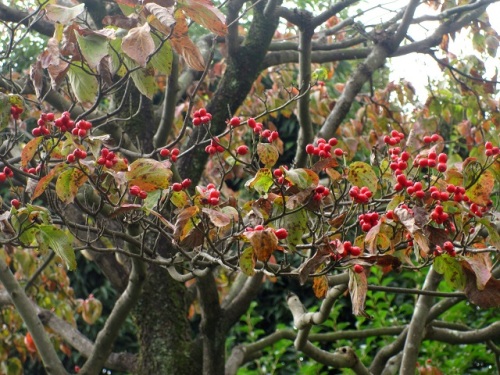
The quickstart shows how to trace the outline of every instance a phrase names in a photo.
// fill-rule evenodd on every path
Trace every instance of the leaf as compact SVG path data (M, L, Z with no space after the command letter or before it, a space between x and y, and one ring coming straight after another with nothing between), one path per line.
M462 266L457 258L449 256L448 254L442 254L434 259L434 268L436 272L443 275L445 280L447 284L456 289L461 290L465 289L466 283L466 276Z
M185 207L185 206L189 205L189 198L187 194L184 190L182 190L178 192L172 192L170 199L170 200L176 207L181 208Z
M291 251L294 251L296 246L297 245L302 243L302 237L308 230L308 225L307 227L308 219L307 214L305 210L300 210L291 214L284 216L283 221L283 225L288 231L288 235L286 241Z
M220 36L224 36L227 32L227 27L225 24L225 18L221 11L212 5L212 3L208 0L180 0L178 3L183 11L195 22L202 25L214 33Z
M75 95L77 99L80 103L93 102L97 94L98 88L98 83L96 77L84 71L83 68L77 65L71 64L68 73L70 84Z
M500 281L492 277L488 281L482 291L477 288L477 283L475 274L469 270L465 268L465 273L467 277L467 280L464 292L470 302L482 308L496 308L500 307Z
M200 209L196 206L193 206L182 209L177 216L176 224L175 222L174 227L174 238L178 241L182 241L188 235L190 231L194 229L195 227L192 222L192 218L194 218L198 213Z
M176 23L174 16L174 6L168 7L164 7L154 3L149 3L145 4L145 8L150 12L165 26L169 28Z
M268 192L269 188L274 184L274 182L271 170L267 168L261 168L257 173L254 178L249 180L245 183L245 187L253 189L260 194L264 194Z
M487 205L489 201L494 188L495 180L494 175L488 169L480 175L478 180L476 181L474 185L467 189L466 196L469 197L472 202L482 205Z
M354 315L359 316L368 316L365 312L365 304L366 296L368 288L367 277L365 271L358 273L355 272L351 269L349 269L349 276L348 289L350 294L352 305L352 310Z
M461 263L463 267L468 269L474 273L476 277L476 286L478 290L484 290L485 286L492 276L491 273L492 266L492 262L489 253L478 253L476 254L467 254L467 256L461 257Z
M279 158L279 153L277 148L273 144L267 143L257 143L257 153L259 157L261 163L263 163L266 168L270 168L275 165Z
M46 16L50 21L60 23L64 25L68 25L85 10L85 5L83 3L71 8L58 5L54 4L48 4L45 8Z
M138 69L131 73L131 77L140 93L152 100L154 94L158 91L158 89L155 78L154 70L152 66L148 64L148 67L144 69Z
M248 232L244 232L243 236L247 238L253 248L254 252L256 256L259 261L267 261L273 252L277 249L278 245L278 239L275 234L271 228L267 228L263 230Z
M29 141L23 148L21 154L21 167L26 168L38 150L38 147L43 140L43 137L36 137Z
M348 175L347 179L352 185L360 187L367 187L374 195L377 190L378 180L377 176L372 168L369 164L362 162L354 162L349 165Z
M37 98L39 98L42 96L43 84L43 69L40 60L37 59L33 65L31 65L30 70L30 78L33 84Z
M301 264L297 270L299 277L299 281L301 285L304 285L308 278L310 274L318 268L318 267L329 259L330 259L331 254L328 246L319 246L313 256L308 259L303 263Z
M91 68L95 69L99 65L101 61L108 53L108 43L107 38L95 33L83 36L76 30L74 30L77 41L81 52L87 63Z
M168 41L165 41L161 47L156 53L152 55L151 60L151 65L159 72L166 75L170 75L172 69L173 57L172 47ZM157 37L153 35L155 43L155 48L158 48L161 42Z
M128 55L132 59L145 69L149 57L155 50L155 44L150 32L151 30L149 24L145 22L145 24L129 30L127 35L123 37L121 46L124 53Z
M327 294L328 290L328 279L326 275L321 275L323 276L314 277L313 282L313 291L316 297L316 298L321 299L325 298ZM325 267L319 267L317 271L318 272L319 272Z
M182 56L190 68L199 71L205 70L205 63L203 57L200 52L198 48L190 39L187 35L186 36L175 38L170 39L173 49Z
M134 28L139 24L139 20L136 16L135 14L134 14L129 17L122 15L108 15L103 18L102 23L104 25L106 25L115 26L119 28L128 30Z
M51 169L47 175L42 177L38 182L31 198L31 201L35 200L38 197L44 192L52 180L58 174L67 167L67 163L59 163Z
M169 181L172 175L172 171L163 163L152 159L140 158L129 165L129 169L126 173L126 178L130 185L136 185L148 192L158 189L166 189L169 185Z
M60 174L56 182L56 193L59 199L65 203L69 204L73 202L79 188L88 180L88 176L81 170L77 168L69 168Z
M493 246L498 249L500 249L500 234L495 226L486 218L480 218L482 219L477 219L478 223L482 224L486 229L489 235L486 240Z
M308 169L297 168L299 169L292 169L288 171L285 171L285 179L287 180L300 189L306 189L312 187L316 187L319 182L319 178L317 174L313 171Z
M230 224L231 222L231 218L225 214L219 211L213 209L207 208L202 208L202 212L203 212L208 215L209 218L212 223L217 227L224 227Z
M241 270L245 275L249 276L253 276L255 273L255 260L254 251L252 247L247 247L241 254L239 261L239 265Z
M56 253L64 262L69 270L76 270L76 262L75 257L74 250L71 244L71 240L69 236L62 230L55 227L51 225L39 225L38 228L37 239L39 243L44 243Z

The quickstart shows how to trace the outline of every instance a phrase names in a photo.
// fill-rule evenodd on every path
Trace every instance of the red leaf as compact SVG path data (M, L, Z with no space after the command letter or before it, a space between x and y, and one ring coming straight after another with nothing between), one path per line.
M475 274L471 271L466 268L464 268L467 278L466 286L464 291L469 301L473 303L482 308L496 308L500 307L500 281L491 277L482 291L477 288L477 279Z

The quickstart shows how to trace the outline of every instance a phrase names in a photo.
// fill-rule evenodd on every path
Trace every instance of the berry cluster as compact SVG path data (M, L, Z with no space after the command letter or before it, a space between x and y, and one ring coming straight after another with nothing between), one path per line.
M448 253L449 256L454 257L456 256L456 251L452 242L450 241L446 241L443 245L442 247L437 245L435 250L434 253L435 256L439 256L440 255L444 252Z
M11 116L12 114L13 119L17 120L19 119L21 114L22 114L24 110L21 108L17 106L13 105L10 109Z
M384 143L385 143L390 146L394 146L399 143L400 143L402 139L404 139L405 136L404 133L399 132L395 130L391 131L391 136L386 135L385 137L384 135Z
M271 143L279 138L279 133L276 131L272 131L268 129L263 130L263 124L259 122L258 122L253 118L249 118L247 121L248 126L252 129L255 134L259 134L261 138L267 138L267 140Z
M187 178L180 183L173 183L172 186L172 190L175 192L180 192L181 190L189 188L192 182L191 179Z
M317 147L312 144L308 144L306 147L306 154L318 156L321 158L330 158L332 155L332 148L338 144L338 140L332 136L327 142L324 138L320 138L316 141ZM338 157L344 156L344 151L339 148L333 149L333 154Z
M54 114L52 113L42 113L37 121L37 123L38 127L37 127L32 130L32 134L34 137L45 136L50 134L50 130L47 127L47 122L53 121L54 119Z
M268 129L264 129L260 134L261 137L264 138L268 138L266 139L271 143L279 138L279 133L276 131L272 131Z
M217 153L221 153L225 151L225 148L219 143L220 141L218 137L213 137L210 142L210 144L205 147L205 153L206 151L209 155L213 155Z
M394 171L396 176L398 176L402 174L404 170L408 167L408 163L407 163L410 158L409 152L405 151L401 152L400 147L395 147L388 150L391 158L390 169Z
M500 153L500 148L495 146L495 147L493 146L491 142L486 142L485 145L485 154L487 157L499 155Z
M448 213L444 212L443 206L438 204L439 205L436 205L430 216L432 220L436 222L438 224L443 224L449 217Z
M484 212L485 212L489 209L487 207L478 205L479 204L473 203L470 205L470 209L471 213L472 214L478 217L482 217Z
M35 175L39 173L42 167L42 165L40 164L36 166L38 167L23 168L23 171L30 174Z
M379 216L380 215L376 212L372 212L370 213L360 214L358 217L361 228L363 232L367 232L374 226L378 224Z
M423 187L422 183L418 181L418 182L413 183L412 181L412 186L407 187L407 189L406 190L409 195L413 195L417 198L421 199L424 198L425 194L424 190L423 192Z
M399 174L397 174L396 181L397 179L397 183L394 186L394 190L399 192L399 191L403 190L404 187L410 187L414 185L413 181L407 179L406 174L405 176L402 172Z
M62 113L61 117L55 120L54 123L55 126L60 129L61 132L71 131L75 130L74 129L75 124L74 121L70 119L70 113L66 111ZM51 118L54 119L54 117L53 113L47 113L47 116ZM78 133L74 134L72 135L78 135Z
M78 148L77 148L72 152L74 153L69 154L66 159L68 163L73 163L77 160L84 159L87 157L87 152Z
M8 178L10 178L14 176L14 174L12 170L9 167L5 166L2 173L1 171L0 174L0 183L4 182Z
M436 168L440 172L444 173L447 169L447 155L443 153L437 155L435 151L430 151L426 157L417 157L412 164L416 167L425 168L427 167L432 168Z
M135 185L132 185L129 190L129 192L131 195L139 197L141 199L146 199L148 195L146 191L142 190L139 186Z
M204 204L208 204L214 206L218 205L220 201L220 191L216 188L214 184L210 183L205 187L198 186L197 188L199 192L203 195L202 203Z
M346 241L343 243L344 249L344 256L350 255L356 257L361 255L361 248L357 246L353 246L351 242L350 241Z
M101 151L100 156L97 161L97 164L102 165L108 168L112 168L118 161L118 159L115 154L115 153L104 147Z
M91 129L93 124L89 122L84 120L81 120L76 123L75 128L72 129L71 133L76 136L78 136L81 138L85 137L87 135L87 131Z
M330 190L326 187L320 184L315 188L313 198L314 201L320 201L324 198L328 196L330 194Z
M283 171L280 167L280 169L277 169L273 170L273 175L277 180L278 184L282 184L289 181L286 181L284 175L283 176ZM289 169L288 168L287 166L282 166L282 167L285 171Z
M353 186L349 191L349 195L355 202L360 204L364 204L368 203L368 202L372 196L372 192L366 187L362 187L361 189L357 186Z
M438 142L440 140L440 136L437 134L433 134L429 136L424 136L423 138L423 142L427 144L433 143L434 142Z
M207 112L205 108L200 108L200 109L194 112L192 122L194 126L199 126L203 124L207 124L211 122L212 116L211 114Z
M263 128L263 124L259 122L255 122L257 121L253 118L249 118L247 121L248 126L252 129L254 133L259 134L261 133Z
M176 162L179 154L180 154L180 150L178 148L174 148L171 150L165 148L160 150L160 156L161 156L165 158L170 156L170 158L172 162Z
M341 241L337 239L329 242L330 247L336 250L330 251L331 255L334 260L339 260L346 257L350 255L354 257L360 256L362 252L360 247L356 246L353 246L350 241L339 242Z

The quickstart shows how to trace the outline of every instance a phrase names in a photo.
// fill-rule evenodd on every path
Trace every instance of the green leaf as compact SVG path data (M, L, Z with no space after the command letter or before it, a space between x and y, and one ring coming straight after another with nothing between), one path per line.
M76 29L75 32L76 37L80 50L88 65L92 68L96 68L104 57L109 54L108 47L108 43L107 38L101 35L97 34L91 34L84 36L80 35Z
M94 102L98 89L98 83L96 77L84 71L82 67L72 64L71 63L68 73L70 84L75 95L78 101L82 103L89 102Z
M260 194L266 194L271 186L272 186L274 182L271 170L267 168L262 168L256 173L255 177L246 182L245 187L253 189Z
M360 187L366 186L374 195L377 190L377 186L378 182L377 176L372 168L369 164L362 162L354 162L349 165L348 180L352 185Z
M4 94L0 92L0 130L6 128L9 124L11 113L10 114L11 105L9 101L9 96Z
M302 236L309 230L307 225L308 219L306 211L303 209L298 211L297 211L292 214L284 216L283 221L283 226L288 230L288 235L286 241L291 251L295 250L297 245L302 243Z
M76 269L76 262L75 257L74 250L71 244L71 240L69 236L62 230L51 225L39 225L38 228L37 239L40 244L44 244L53 250L65 263L68 269L72 270Z
M239 264L241 270L245 275L249 276L253 276L255 273L254 266L255 268L255 262L254 251L252 247L247 247L242 253L240 257Z
M78 168L70 168L61 173L56 182L56 193L59 199L65 203L68 204L73 202L79 188L88 180L88 176Z
M165 41L159 50L152 56L151 61L151 65L159 72L166 75L170 75L172 69L173 55L172 48L169 42ZM153 35L153 40L154 38L156 49L160 44L161 42L159 38Z
M277 148L273 144L267 143L257 143L257 153L259 157L260 162L264 164L267 169L275 165L278 160L279 156L279 152Z
M154 69L150 63L147 68L142 68L131 73L131 77L140 93L147 97L147 98L152 99L154 94L158 91L158 89L155 78Z
M45 9L46 12L45 15L49 20L55 23L59 23L65 25L69 24L85 10L85 4L82 3L74 7L70 8L54 4L48 4Z
M151 159L141 158L130 164L128 172L126 172L126 178L130 185L136 185L148 192L158 189L166 189L169 185L169 181L172 175L171 170L162 162Z
M308 169L297 168L299 169L293 169L285 172L285 179L287 180L300 189L305 189L317 186L319 182L319 178L317 174L313 171Z
M445 280L447 284L456 289L461 290L465 289L466 281L466 276L462 266L459 261L454 257L452 257L447 254L442 254L434 259L434 268L436 272L443 275Z

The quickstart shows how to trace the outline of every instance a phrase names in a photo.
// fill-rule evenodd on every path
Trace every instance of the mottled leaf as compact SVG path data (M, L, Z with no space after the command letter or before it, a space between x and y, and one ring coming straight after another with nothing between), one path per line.
M202 208L202 211L206 214L207 214L211 222L217 227L224 227L230 224L231 222L231 218L227 215L219 211L213 209L207 208Z
M259 157L260 161L266 168L270 168L274 166L279 158L279 153L277 148L273 144L267 143L257 143L257 153Z
M446 282L449 285L453 288L460 290L464 290L466 283L466 276L464 272L463 268L459 261L456 257L452 257L447 254L442 254L434 259L434 268L436 272L443 275Z
M227 32L227 27L225 24L225 17L220 10L213 6L210 0L180 0L178 3L183 11L195 22L202 25L214 33L220 36L224 36Z
M478 290L484 290L485 286L492 276L491 273L492 266L492 262L489 253L478 253L476 254L468 254L460 258L462 266L468 269L474 273L476 277L476 286Z
M169 185L169 181L172 175L171 170L162 162L151 159L141 158L133 162L129 167L128 172L126 172L126 178L130 185L136 185L148 192L158 189L166 189Z
M148 64L148 67L143 69L138 69L131 73L131 77L140 93L147 97L147 98L152 99L154 94L158 92L158 87L156 82L154 70L152 66Z
M199 207L195 206L191 206L183 209L178 213L176 222L174 225L175 230L174 231L174 238L178 241L182 241L189 233L189 232L195 228L195 226L192 219L199 213Z
M314 294L315 294L316 298L321 299L325 298L327 294L328 290L328 279L326 275L321 275L323 276L314 277L313 280L313 286L312 286ZM319 267L317 271L318 272L319 272L325 267Z
M74 250L71 244L72 240L63 230L57 228L52 225L39 225L38 228L37 239L39 243L44 243L56 253L64 262L69 270L76 270L76 262L75 257Z
M173 54L171 46L169 42L165 41L159 50L152 56L151 61L151 65L159 72L166 75L170 75L172 68L173 58ZM160 45L161 41L155 36L153 36L155 43L156 49Z
M66 168L67 168L67 164L65 163L59 163L50 170L48 174L44 176L39 180L31 198L32 201L36 199L38 197L45 191L52 180L62 171Z
M489 235L486 240L493 246L498 249L500 249L500 234L495 226L486 218L482 218L477 220L477 221L485 227Z
M56 182L56 193L59 199L65 203L68 204L73 202L79 188L88 180L88 176L78 168L69 168L60 174Z
M278 247L278 239L275 234L271 228L267 228L263 230L248 232L244 232L243 236L247 238L253 248L255 254L257 259L261 261L267 261L271 255Z
M319 182L319 178L317 174L313 171L308 169L297 168L299 169L292 169L288 171L285 171L285 179L292 183L292 185L297 186L300 190L305 189L317 186Z
M182 190L178 192L172 192L170 199L170 200L176 207L181 208L185 207L185 206L189 205L189 198L186 192Z
M43 141L43 137L36 137L31 140L23 147L21 155L21 167L26 168L35 155L41 142Z
M174 7L164 7L154 3L149 3L145 5L145 8L155 16L164 26L169 27L176 23L174 16Z
M482 205L487 205L494 187L495 181L494 175L488 170L482 172L477 181L471 187L467 189L466 194L472 202Z
M104 57L108 54L108 43L107 38L95 33L83 36L75 29L75 34L80 50L88 65L92 68L96 68Z
M257 173L254 178L250 179L245 183L245 187L253 189L259 193L263 194L267 193L269 189L273 184L274 182L271 170L267 168L261 168Z
M369 164L362 162L354 162L349 165L348 176L348 180L352 185L360 187L366 186L373 194L377 191L378 180L376 175L372 168Z
M255 258L254 251L252 247L247 247L241 254L239 261L239 265L241 270L245 275L249 276L253 276L255 273Z
M328 246L319 246L313 256L308 259L303 263L299 267L297 271L299 276L299 281L301 285L305 284L310 274L314 272L318 267L329 259L331 255L330 250Z

